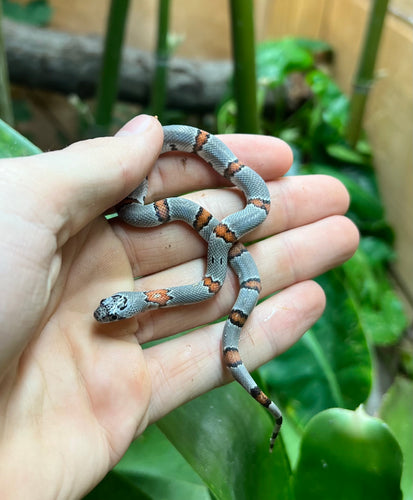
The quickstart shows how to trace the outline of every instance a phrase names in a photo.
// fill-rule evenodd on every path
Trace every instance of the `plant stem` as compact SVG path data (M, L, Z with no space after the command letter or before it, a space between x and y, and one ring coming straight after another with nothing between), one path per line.
M123 41L125 24L129 5L129 0L111 0L110 8L107 25L104 50L100 77L97 94L97 102L95 114L96 125L103 130L107 130L111 121L113 107L117 96L118 77L121 58L121 52Z
M255 56L253 5L252 0L231 0L230 4L231 8L231 17L232 45L234 64L234 93L237 105L237 131L247 133L258 133L259 129L257 107Z
M2 20L3 16L2 11L2 5L0 2L0 118L12 126L14 122L10 93L9 81L6 57L4 45L3 33L2 28Z
M153 114L157 115L160 122L163 122L167 92L167 68L169 55L168 42L169 12L170 0L159 0L158 5L158 34L156 54L156 63L155 72L152 89L151 102L151 110Z
M346 137L349 144L353 147L356 145L360 133L363 117L368 95L374 79L374 71L377 54L383 26L388 4L388 0L374 0L371 9L366 32L353 87L353 91L350 102L350 110L349 121L347 125Z

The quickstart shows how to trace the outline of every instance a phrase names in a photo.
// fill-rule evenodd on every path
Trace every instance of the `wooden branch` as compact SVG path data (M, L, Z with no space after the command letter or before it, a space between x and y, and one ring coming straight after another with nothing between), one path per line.
M83 98L95 96L102 51L102 39L98 37L71 34L13 22L9 20L3 20L3 29L5 45L9 68L10 80L14 83L32 87L53 90L68 94L73 93ZM231 74L231 64L226 61L194 61L173 57L170 61L170 69L168 91L168 103L170 107L186 110L207 111L213 110L226 90L227 82ZM123 54L119 86L119 97L124 100L144 103L148 102L154 68L153 55L133 48L125 47Z
M11 82L31 87L51 90L86 98L95 96L101 61L103 42L101 37L72 34L44 28L39 28L3 19L3 32ZM193 112L203 112L214 111L227 89L228 82L232 74L232 64L227 61L198 61L181 58L170 58L169 65L167 104L169 108ZM119 99L144 104L149 102L154 70L154 62L152 54L129 47L123 49L119 86ZM283 87L267 96L266 106L272 107L280 101L284 101L289 109L296 109L305 100L309 98L311 93L303 75L299 73L291 73Z

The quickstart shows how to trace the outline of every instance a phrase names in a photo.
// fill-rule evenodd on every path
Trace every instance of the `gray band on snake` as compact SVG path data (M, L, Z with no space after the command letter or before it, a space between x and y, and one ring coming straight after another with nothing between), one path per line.
M137 227L154 227L172 221L183 221L192 226L208 243L207 268L203 278L199 283L141 292L122 291L102 300L94 315L96 320L103 323L116 321L129 318L148 309L197 303L213 297L220 289L226 276L228 261L238 276L240 287L239 294L225 324L222 344L224 361L234 377L258 402L269 410L275 418L275 425L270 441L270 452L282 424L282 416L278 407L262 391L256 384L243 363L238 349L239 339L242 328L256 304L261 288L261 284L257 268L249 252L238 240L265 220L270 208L270 196L266 184L258 174L247 166L241 164L231 151L216 137L204 131L187 126L174 125L163 127L164 137L162 152L175 151L194 153L204 160L223 176L244 192L247 202L243 209L226 217L220 222L203 208L191 201L181 198L167 198L145 205L148 183L146 178L117 208L119 217L130 225Z

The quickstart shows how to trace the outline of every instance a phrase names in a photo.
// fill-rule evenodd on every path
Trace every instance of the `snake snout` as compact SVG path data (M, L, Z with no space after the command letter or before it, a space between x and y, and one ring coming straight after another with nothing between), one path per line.
M125 305L127 300L123 294L116 294L112 296L102 300L98 308L94 312L94 317L98 322L105 323L121 320L126 318L122 311L125 309Z
M104 301L102 301L99 306L94 312L94 317L97 321L101 323L105 323L113 321L112 316L108 310L108 309L104 303Z

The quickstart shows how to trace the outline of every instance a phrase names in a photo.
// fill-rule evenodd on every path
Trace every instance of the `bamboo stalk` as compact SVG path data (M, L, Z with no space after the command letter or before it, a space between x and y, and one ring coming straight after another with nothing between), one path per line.
M126 21L129 5L129 0L111 0L110 8L107 25L102 65L97 94L97 101L95 115L96 125L104 131L107 130L111 121L113 107L117 97L118 80L122 46L123 42Z
M158 33L156 55L156 61L155 72L153 81L150 107L152 113L158 116L160 122L163 122L165 108L167 95L167 75L169 54L168 41L169 13L170 0L159 0L158 5Z
M14 121L11 99L10 92L7 64L3 35L2 24L3 13L2 10L2 5L0 2L0 118L2 119L10 125L13 125Z
M237 131L247 133L258 133L259 129L257 106L255 55L254 25L252 0L231 0L230 4L231 10L231 21L232 43L234 66L234 93L237 105Z
M374 0L370 11L367 28L356 74L350 104L349 120L347 125L346 138L351 147L355 147L360 134L364 112L368 96L374 80L374 70L385 17L389 0Z

